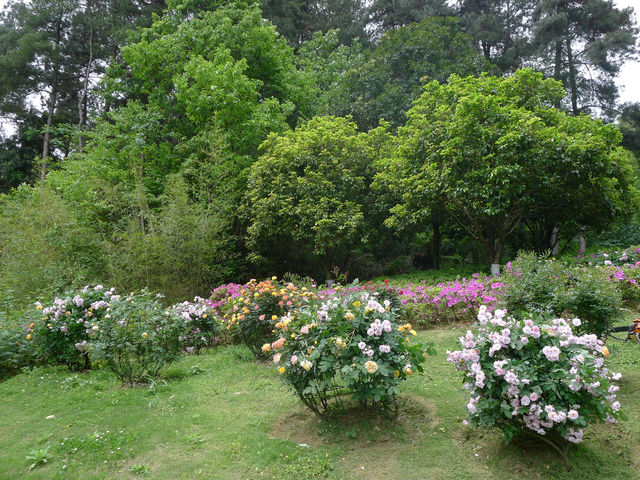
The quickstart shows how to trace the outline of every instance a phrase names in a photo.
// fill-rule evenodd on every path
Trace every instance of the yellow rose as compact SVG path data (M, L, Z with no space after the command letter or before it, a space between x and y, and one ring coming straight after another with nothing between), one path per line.
M610 353L607 347L605 346L603 346L601 352L602 350L602 354L606 357L609 357Z
M399 370L394 370L394 378L398 378L400 374Z
M365 365L366 370L371 374L375 373L378 369L378 366L376 362L371 360L366 362L365 361L364 367Z
M269 343L265 343L261 348L261 349L263 352L267 352L271 350L271 345Z
M143 332L141 336L142 336L143 339L145 339L149 336L148 335L146 332Z
M355 315L350 311L348 311L345 315L345 319L349 321L353 321L355 319Z
M361 302L359 301L354 301L353 304L354 307L359 308L361 306Z
M278 317L277 315L272 315L271 319L273 320L271 321L275 321L279 318Z
M410 329L410 334L415 337L416 335L417 337L417 333L416 331L412 329L411 331Z
M283 374L285 371L285 367L283 366L281 366L278 371L279 371L280 374Z
M39 310L42 310L43 309L42 305L38 304L36 308Z
M344 340L340 337L338 337L335 342L339 349L340 347L341 349L346 347L346 344Z
M32 334L28 334L26 337L27 340L31 340L32 338Z
M411 375L413 372L411 366L408 364L403 367L403 372L408 375Z

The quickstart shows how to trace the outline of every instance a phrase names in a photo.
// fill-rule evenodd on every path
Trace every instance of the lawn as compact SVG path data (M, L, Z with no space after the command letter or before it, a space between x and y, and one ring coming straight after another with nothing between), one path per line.
M568 467L549 449L524 451L514 446L504 446L498 431L473 431L461 424L466 401L455 371L446 361L446 350L454 348L460 329L422 331L419 337L437 342L437 355L427 359L425 375L415 375L404 385L398 422L372 417L343 418L322 422L307 412L279 380L275 366L256 362L244 346L222 347L200 356L190 356L171 367L164 380L148 388L125 389L105 370L76 375L59 368L42 368L12 378L0 384L0 479L100 479L141 478L166 479L293 479L319 478L340 479L628 479L639 478L640 405L633 401L640 389L640 346L610 340L610 365L624 374L619 397L630 419L617 425L594 425L586 431L584 444L571 447ZM35 461L27 456L48 460L30 469Z

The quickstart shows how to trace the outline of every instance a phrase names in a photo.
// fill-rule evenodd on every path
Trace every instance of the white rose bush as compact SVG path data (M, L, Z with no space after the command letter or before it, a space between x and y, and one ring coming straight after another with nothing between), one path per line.
M497 427L502 430L507 443L514 439L544 442L556 449L565 459L569 444L582 442L585 428L593 422L614 422L623 416L615 395L619 388L615 383L622 376L605 368L605 359L609 354L607 347L594 334L574 335L573 328L581 325L580 319L567 320L560 318L550 320L509 318L500 308L491 314L483 305L479 310L474 331L469 330L459 339L463 349L448 353L448 360L462 373L464 385L470 396L467 406L470 419L464 421L475 426Z

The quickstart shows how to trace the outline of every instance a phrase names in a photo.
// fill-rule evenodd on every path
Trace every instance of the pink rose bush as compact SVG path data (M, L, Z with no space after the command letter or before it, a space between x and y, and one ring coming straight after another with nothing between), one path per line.
M383 300L377 292L337 287L334 294L324 295L300 309L297 313L281 320L278 325L279 338L267 347L274 353L273 360L284 380L296 393L304 404L319 416L324 416L336 409L344 408L349 402L386 412L394 410L400 383L416 371L422 371L421 365L427 352L433 352L430 344L417 345L410 342L417 335L410 324L400 324L390 300Z
M567 320L560 318L547 321L523 320L507 316L501 309L492 313L483 305L479 310L474 331L469 330L460 340L462 349L448 353L448 360L462 373L464 384L470 395L467 406L471 424L478 426L496 426L502 429L507 442L516 437L535 437L550 444L564 455L569 444L582 442L584 429L591 423L598 421L614 422L621 417L620 404L616 399L620 374L609 371L605 366L605 359L609 354L607 347L594 334L574 335L573 328L581 325L579 319Z

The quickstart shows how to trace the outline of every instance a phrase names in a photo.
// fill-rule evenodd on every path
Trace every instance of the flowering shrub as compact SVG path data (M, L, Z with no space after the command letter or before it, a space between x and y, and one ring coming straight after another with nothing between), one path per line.
M319 416L325 415L335 407L344 407L343 401L347 396L364 406L386 409L394 406L399 384L415 371L422 371L421 364L424 360L425 348L431 349L430 345L410 345L410 338L417 333L407 324L399 326L396 315L392 313L390 299L379 302L378 294L347 289L345 294L338 293L309 304L295 315L286 318L278 324L279 338L264 348L274 353L273 359L284 379L294 390L304 404Z
M618 316L621 299L620 293L615 284L611 282L605 269L571 266L561 262L536 256L532 253L520 254L513 263L509 263L502 276L505 286L502 290L501 299L508 310L513 313L540 314L546 316L562 316L567 314L581 318L582 324L577 330L581 333L591 333L602 336L606 333L612 320Z
M170 308L170 315L183 319L185 326L185 330L183 334L180 338L184 345L186 353L198 353L202 350L218 343L222 332L222 325L219 319L212 310L210 302L197 296L192 302L186 301L175 305Z
M468 331L460 340L463 350L448 352L448 360L462 372L465 387L470 393L468 408L471 422L477 426L496 426L502 429L508 442L514 437L532 436L548 442L564 455L569 442L577 443L582 440L584 428L594 421L613 422L621 416L620 404L616 399L617 386L612 382L620 379L620 374L609 372L604 366L604 357L609 355L608 350L596 336L591 334L575 336L572 327L580 327L580 319L566 320L560 318L544 322L536 322L531 319L521 320L509 317L501 309L492 314L483 305L479 310L476 332Z
M504 283L490 277L483 277L479 274L475 274L469 279L464 279L439 283L435 286L419 285L409 285L399 289L400 300L404 306L403 319L419 326L425 326L458 322L472 322L477 310L482 303L492 310L497 301L497 297Z
M583 265L594 266L617 266L624 267L637 264L640 260L640 247L630 247L621 251L619 250L586 254L582 253L577 255L575 258L576 263Z
M221 342L225 343L229 343L233 340L231 319L233 314L234 299L241 297L245 285L230 283L218 287L211 291L211 295L207 302L212 314L221 327Z
M290 283L283 285L276 282L276 276L271 279L259 282L252 280L241 288L239 297L231 297L230 301L232 314L228 326L232 333L248 346L256 358L267 358L270 353L263 346L272 343L276 338L276 329L286 319L291 318L297 309L313 295L304 288L299 290L294 284Z
M159 301L159 296L144 291L112 302L111 306L98 324L93 326L92 338L89 346L92 359L105 362L107 367L123 382L129 385L139 384L160 376L173 360L178 359L185 346L181 340L190 325L190 320L186 321L183 317L178 315L175 309L165 309Z
M110 302L120 297L114 294L114 289L107 290L101 284L94 287L86 286L79 291L69 292L63 297L56 297L52 304L48 306L44 306L38 302L35 307L43 313L40 321L29 323L26 336L27 340L33 341L40 356L46 361L67 365L70 370L87 369L91 368L87 350L87 346L91 334L97 330L97 323L102 319L106 312Z

